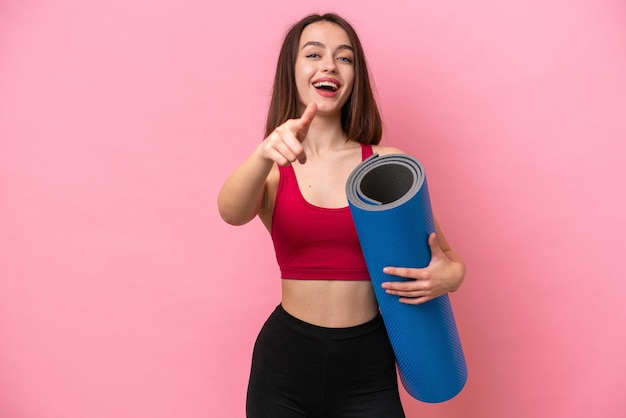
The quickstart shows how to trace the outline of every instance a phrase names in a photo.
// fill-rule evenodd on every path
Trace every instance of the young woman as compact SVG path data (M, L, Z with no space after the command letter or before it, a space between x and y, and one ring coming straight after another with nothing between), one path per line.
M395 148L379 146L382 133L382 123L372 91L362 46L352 26L344 19L334 14L308 16L293 25L286 35L279 57L264 140L225 182L219 195L218 204L222 218L232 225L243 225L258 216L271 234L282 277L282 296L280 304L265 323L255 344L246 407L248 417L278 418L289 417L405 417L400 401L393 353L382 321L348 206L345 191L346 180L356 166L374 152L380 155L403 152ZM459 288L465 274L464 262L452 251L437 224L435 233L428 238L433 257L428 267L419 269L396 266L385 267L385 273L414 280L382 284L387 292L398 296L398 303L419 304Z

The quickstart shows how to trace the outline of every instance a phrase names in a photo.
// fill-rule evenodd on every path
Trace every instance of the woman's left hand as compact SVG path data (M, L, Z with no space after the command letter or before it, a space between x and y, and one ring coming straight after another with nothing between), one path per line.
M387 266L383 269L384 273L409 279L408 281L401 281L386 282L381 285L388 294L399 296L399 301L408 304L421 304L447 293L458 289L465 275L465 268L464 264L447 255L442 249L437 240L435 233L431 233L428 239L429 246L431 251L431 259L429 265L423 268L412 268Z

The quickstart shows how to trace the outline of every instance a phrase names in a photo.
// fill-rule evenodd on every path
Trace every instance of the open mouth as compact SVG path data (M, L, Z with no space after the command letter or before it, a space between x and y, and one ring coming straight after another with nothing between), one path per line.
M313 84L313 86L317 89L326 91L333 92L337 91L339 87L338 85L332 82L328 81L321 81L323 82L318 82Z

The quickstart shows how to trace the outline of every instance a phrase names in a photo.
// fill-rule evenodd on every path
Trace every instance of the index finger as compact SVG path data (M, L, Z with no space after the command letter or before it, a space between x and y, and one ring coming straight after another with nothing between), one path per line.
M394 276L410 279L417 280L421 279L420 273L422 269L417 268L395 267L391 266L387 266L383 268L383 273Z
M312 102L308 104L300 118L300 121L305 127L308 126L315 116L316 114L317 108L317 104L314 102Z

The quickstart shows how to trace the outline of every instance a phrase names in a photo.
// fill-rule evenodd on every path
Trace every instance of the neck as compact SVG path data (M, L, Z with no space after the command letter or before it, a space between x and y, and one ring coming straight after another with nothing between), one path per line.
M316 154L333 149L343 148L347 141L346 135L343 131L341 124L340 116L326 117L318 114L312 121L306 138L303 142L306 151Z

